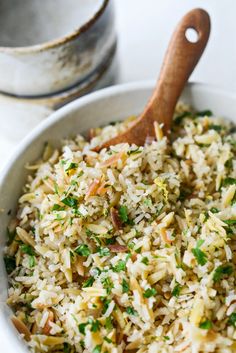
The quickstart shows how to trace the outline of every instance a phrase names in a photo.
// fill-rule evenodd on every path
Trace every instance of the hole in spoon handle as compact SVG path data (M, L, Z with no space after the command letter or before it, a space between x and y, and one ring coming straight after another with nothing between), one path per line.
M210 32L210 19L208 14L205 10L199 9L194 9L186 14L179 23L173 34L166 53L161 70L158 82L155 90L147 107L146 112L149 112L154 120L164 124L164 129L166 133L169 130L173 116L174 110L177 102L188 79L198 62L207 44ZM188 38L187 32L191 29L193 29L197 35L194 41Z

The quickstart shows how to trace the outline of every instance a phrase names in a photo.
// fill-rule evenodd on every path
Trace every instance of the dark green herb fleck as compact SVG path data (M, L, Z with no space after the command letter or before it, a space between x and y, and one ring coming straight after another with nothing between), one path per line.
M168 336L164 336L164 340L167 340L165 341L170 340L170 337Z
M200 111L195 114L196 116L205 117L203 116L208 116L209 117L213 115L212 111L210 110L202 110L204 111Z
M113 267L113 271L116 272L120 272L125 270L126 266L126 262L122 260L119 260L117 264Z
M61 211L65 210L65 207L61 206L58 204L54 204L52 210L53 211Z
M129 219L128 216L128 211L126 206L120 206L118 210L119 216L120 218L123 223L127 223L128 219Z
M88 256L92 253L91 252L87 244L82 244L80 245L73 251L77 254L81 256Z
M76 169L78 166L78 164L76 163L72 163L74 162L70 163L68 167L67 167L65 171L68 172L70 170Z
M235 312L233 313L229 316L228 323L228 324L233 326L236 327L236 313Z
M126 308L126 310L127 314L131 315L136 316L138 315L137 311L136 310L135 311L133 307L130 306Z
M9 274L13 272L12 271L16 268L16 264L15 257L11 256L4 256L4 261L7 273Z
M217 208L213 207L209 210L213 213L218 213L219 211Z
M181 287L179 283L177 283L173 289L172 294L172 296L179 297L181 289Z
M91 330L92 332L96 332L100 330L99 329L101 325L99 321L97 320L89 320L88 323L91 324Z
M129 284L128 283L124 278L122 281L122 293L128 293L130 288L129 289Z
M136 149L128 151L127 154L129 155L142 153L142 151L138 146Z
M31 255L29 257L29 266L30 268L34 267L36 263L35 258L35 256Z
M33 248L29 245L24 244L20 246L20 249L22 253L30 255L34 255L35 253Z
M105 326L108 331L112 330L113 326L111 317L107 317L105 321Z
M66 353L70 353L71 351L71 346L66 342L64 342L63 345L63 352Z
M228 265L222 265L218 267L217 267L214 272L213 277L213 281L215 282L219 282L224 275L228 275L232 274L233 270L232 266Z
M106 256L110 256L110 252L109 248L105 247L106 248L100 248L102 247L98 248L97 247L97 252L98 252L100 257Z
M225 223L228 225L235 225L236 224L236 220L231 219L229 220L224 220L224 224Z
M70 207L76 209L78 205L78 200L70 196L67 197L62 200L61 201L61 202Z
M190 112L183 112L183 113L179 115L174 119L174 123L177 125L181 125L180 124L185 117L191 117L192 115L192 113Z
M94 277L89 277L83 284L83 288L91 287L93 284L95 280Z
M100 353L102 348L102 345L98 345L93 349L92 353Z
M211 329L213 326L212 322L209 320L205 320L204 322L200 323L199 328L207 330Z
M106 289L107 293L107 294L111 294L112 288L114 288L114 285L110 277L107 277L105 278L101 281L103 285L104 289Z
M222 186L226 187L225 186L233 185L236 184L236 179L235 178L227 177L227 178L223 180L222 185Z
M207 256L201 249L200 251L200 246L202 245L204 241L200 239L200 241L199 239L196 245L196 248L194 248L193 247L192 252L198 263L198 264L202 266L206 264L207 262Z
M85 329L88 324L89 323L82 323L78 325L79 332L83 334L84 336L85 334Z
M148 265L149 263L149 259L147 257L143 257L141 261L143 264Z
M220 132L223 128L223 126L219 125L211 124L213 125L209 125L209 129L216 130L214 131Z
M155 288L149 288L146 290L145 291L143 295L145 298L149 298L157 294L157 292Z

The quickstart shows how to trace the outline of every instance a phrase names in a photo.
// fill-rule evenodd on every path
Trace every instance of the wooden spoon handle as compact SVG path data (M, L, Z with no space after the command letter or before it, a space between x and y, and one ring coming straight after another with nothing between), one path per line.
M203 52L208 40L210 32L210 19L208 13L202 9L194 9L186 14L179 23L171 39L163 64L156 88L141 117L156 120L160 123L164 123L164 130L167 134L170 128L176 104L185 85L188 79L199 60ZM194 33L198 36L196 42L190 42L186 36L186 31L191 28L197 32Z

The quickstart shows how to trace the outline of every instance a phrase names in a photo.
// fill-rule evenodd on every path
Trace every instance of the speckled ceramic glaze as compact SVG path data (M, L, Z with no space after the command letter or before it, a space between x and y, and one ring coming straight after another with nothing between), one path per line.
M78 91L80 86L84 87L87 82L94 82L110 64L114 55L116 47L116 39L114 27L113 0L49 0L45 1L33 0L0 0L0 20L1 24L0 43L0 91L12 95L31 97L49 95L68 90L76 86Z

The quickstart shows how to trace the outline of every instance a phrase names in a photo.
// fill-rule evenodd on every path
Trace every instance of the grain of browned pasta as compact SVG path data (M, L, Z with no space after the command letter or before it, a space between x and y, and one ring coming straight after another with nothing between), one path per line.
M29 176L18 204L17 214L9 226L9 240L5 255L5 262L9 278L9 292L8 303L13 309L14 319L21 334L26 334L27 344L33 352L66 352L103 353L107 352L168 353L176 352L195 353L206 352L231 353L236 351L236 302L235 279L236 247L235 243L236 223L236 149L235 128L231 123L211 116L209 111L196 113L181 102L177 107L170 142L163 135L160 125L155 125L156 141L151 140L143 147L125 144L114 146L99 153L92 151L92 147L124 130L133 119L97 130L89 143L81 136L64 141L61 150L55 150L47 145L42 161L37 161Z

